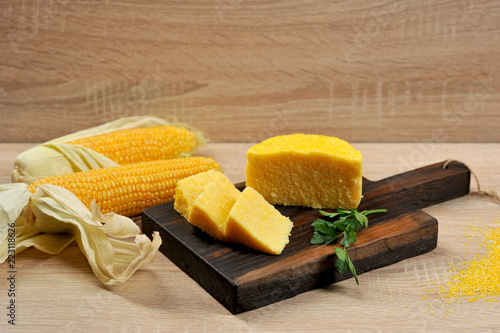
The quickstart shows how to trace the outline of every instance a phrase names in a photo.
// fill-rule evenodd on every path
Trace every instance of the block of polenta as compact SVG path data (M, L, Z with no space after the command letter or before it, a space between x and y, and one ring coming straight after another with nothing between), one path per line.
M208 171L199 173L195 175L185 178L177 182L175 193L174 209L182 215L187 219L192 206L198 197L208 185L211 182L217 177L221 176L222 173L214 169Z
M229 213L227 223L227 234L232 238L237 239L239 243L255 250L276 255L281 254L284 248L289 242L289 238L293 225L289 218L284 216L264 199L265 198L252 188L247 186L242 192Z
M264 196L266 200L272 204L304 206L315 208L337 208L354 209L359 205L362 195L362 154L347 142L338 138L319 135L293 134L270 138L250 148L247 153L246 184L252 187Z
M227 235L226 225L228 214L241 193L225 175L221 174L213 179L204 189L202 193L197 198L193 204L187 219L191 223L216 238L222 241L234 242L235 240Z

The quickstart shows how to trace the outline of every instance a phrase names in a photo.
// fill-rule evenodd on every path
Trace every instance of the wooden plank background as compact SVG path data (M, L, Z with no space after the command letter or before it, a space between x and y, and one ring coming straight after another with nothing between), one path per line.
M1 0L0 8L0 142L39 142L124 116L143 115L173 116L207 132L213 142L256 142L273 135L296 132L318 133L338 136L354 142L380 141L385 142L500 142L500 2L493 0L436 1L368 0L331 1L327 0L213 0L142 1L82 0Z

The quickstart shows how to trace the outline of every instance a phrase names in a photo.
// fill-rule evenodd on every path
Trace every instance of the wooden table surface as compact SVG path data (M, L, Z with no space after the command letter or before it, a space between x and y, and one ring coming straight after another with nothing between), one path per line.
M139 271L123 286L105 287L94 276L85 259L75 244L56 256L47 255L35 249L29 249L17 255L16 296L16 326L7 324L8 289L7 264L1 265L0 306L3 310L0 322L0 331L121 332L356 332L378 331L427 332L467 332L474 331L491 332L500 330L500 303L479 301L473 303L462 301L447 306L438 300L436 293L426 296L426 291L448 281L450 265L472 257L482 238L473 229L475 225L490 228L498 226L500 205L489 197L473 194L424 209L439 220L439 239L437 248L429 253L360 275L360 286L351 279L321 289L308 292L278 303L237 315L232 315L191 279L159 252L155 262ZM429 143L353 143L364 155L364 176L372 181L447 159L454 159L464 161L478 176L483 190L500 189L500 176L497 171L500 160L500 143ZM244 181L245 153L252 144L216 143L203 148L196 154L216 158L233 182ZM10 182L10 171L16 155L35 144L0 143L0 183ZM472 180L471 191L477 190L477 184Z

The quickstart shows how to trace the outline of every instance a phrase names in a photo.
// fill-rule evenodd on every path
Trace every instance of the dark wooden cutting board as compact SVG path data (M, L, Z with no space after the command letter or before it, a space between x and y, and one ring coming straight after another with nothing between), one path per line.
M280 256L258 253L243 246L219 242L190 224L173 209L173 201L145 210L142 217L143 233L149 236L155 231L159 231L163 241L160 251L191 277L233 314L239 313L292 297L298 294L352 277L351 273L340 276L334 266L336 245L314 245L310 243L313 232L312 222L320 216L317 210L303 207L276 206L279 211L290 218L294 224L289 243ZM437 247L438 220L419 209L424 207L469 194L470 170L462 164L453 161L444 168L444 161L378 181L363 180L363 197L358 211L383 208L387 209L387 213L369 215L369 227L358 232L358 240L347 250L359 274L428 252ZM245 184L236 184L241 191Z

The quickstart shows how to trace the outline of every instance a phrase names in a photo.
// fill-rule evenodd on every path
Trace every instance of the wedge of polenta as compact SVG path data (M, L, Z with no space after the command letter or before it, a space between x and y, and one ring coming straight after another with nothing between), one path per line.
M250 187L246 187L241 194L229 213L227 220L227 232L230 237L238 240L238 242L252 249L270 254L279 255L289 242L289 236L293 227L293 224L288 217L283 216L275 207L271 205L256 191Z
M221 172L217 170L210 170L183 179L177 182L175 192L174 209L187 219L188 219L194 202L203 191L215 178L223 176Z
M212 236L222 241L231 242L238 241L228 233L227 226L227 218L230 211L239 197L241 193L226 176L221 173L211 181L204 189L194 202L189 213L188 221L206 232Z

